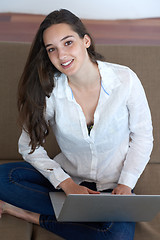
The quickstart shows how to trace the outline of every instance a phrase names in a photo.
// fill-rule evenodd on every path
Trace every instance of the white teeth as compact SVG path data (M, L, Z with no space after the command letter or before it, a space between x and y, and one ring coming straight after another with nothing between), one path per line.
M70 64L72 61L71 59L70 61L69 61L60 65L65 66L66 66Z

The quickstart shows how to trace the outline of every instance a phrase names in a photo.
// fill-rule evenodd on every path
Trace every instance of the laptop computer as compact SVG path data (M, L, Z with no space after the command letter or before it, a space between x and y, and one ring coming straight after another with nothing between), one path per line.
M114 195L106 193L98 194L72 194L67 196L62 192L50 192L50 196L51 200L57 220L57 221L68 222L112 222L110 221L119 222L134 222L149 221L153 219L160 210L160 195L134 195L136 194L128 195Z

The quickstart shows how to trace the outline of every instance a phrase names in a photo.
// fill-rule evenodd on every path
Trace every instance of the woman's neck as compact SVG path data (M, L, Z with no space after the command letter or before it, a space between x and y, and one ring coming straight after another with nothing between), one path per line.
M100 75L97 64L92 62L89 63L84 70L80 72L82 73L75 75L77 76L72 76L68 78L68 80L70 87L79 88L77 89L81 90L79 89L84 90L90 89L95 87L99 84L100 80Z

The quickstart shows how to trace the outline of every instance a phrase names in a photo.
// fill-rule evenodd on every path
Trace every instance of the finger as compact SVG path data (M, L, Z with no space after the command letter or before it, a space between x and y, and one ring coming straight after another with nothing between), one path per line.
M118 189L114 189L112 192L113 195L121 195L122 194Z
M111 193L112 194L116 194L115 188Z
M99 191L95 191L90 189L88 189L89 194L100 194L100 192Z

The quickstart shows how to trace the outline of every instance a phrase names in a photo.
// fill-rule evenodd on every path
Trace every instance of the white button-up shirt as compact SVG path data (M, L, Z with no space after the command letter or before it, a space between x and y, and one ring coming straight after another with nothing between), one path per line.
M62 152L53 159L50 159L43 147L37 148L34 153L29 154L31 149L29 145L30 139L28 135L23 131L19 141L19 151L25 160L31 164L39 171L57 188L61 182L70 177L77 183L84 181L96 182L98 191L110 188L115 188L118 183L126 185L133 188L149 160L153 145L151 115L143 88L136 74L127 67L115 64L98 61L98 65L101 78L101 90L98 104L94 114L94 125L89 136L84 114L80 106L74 98L71 88L69 87L67 77L63 74L59 77L55 77L55 86L49 98L46 98L46 110L45 114L46 120L50 122L58 143Z

